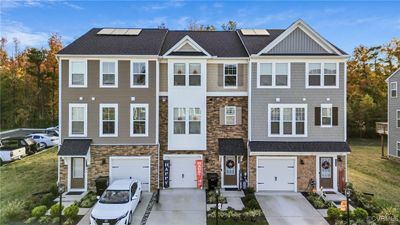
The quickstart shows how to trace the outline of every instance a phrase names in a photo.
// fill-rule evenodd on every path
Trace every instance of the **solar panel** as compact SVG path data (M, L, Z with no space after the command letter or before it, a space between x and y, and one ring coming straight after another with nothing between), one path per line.
M123 35L134 36L139 35L139 34L141 31L141 29L130 29L112 28L106 28L102 29L96 34L101 35Z
M269 35L269 32L265 29L241 29L242 34L246 36L265 36Z

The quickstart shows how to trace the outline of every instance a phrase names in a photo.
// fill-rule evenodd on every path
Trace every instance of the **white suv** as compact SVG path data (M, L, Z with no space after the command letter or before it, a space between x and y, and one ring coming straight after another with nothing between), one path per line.
M137 206L141 199L142 195L142 191L141 182L139 181L128 179L124 179L120 180L117 180L110 185L104 192L102 196L101 196L91 212L90 225L124 225L131 224L134 212Z

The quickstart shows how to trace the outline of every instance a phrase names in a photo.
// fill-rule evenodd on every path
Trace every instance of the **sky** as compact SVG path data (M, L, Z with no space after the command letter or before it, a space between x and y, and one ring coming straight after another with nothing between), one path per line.
M21 0L17 1L1 0L0 5L0 35L8 40L7 49L12 55L12 39L17 36L21 50L26 47L46 47L50 34L57 33L62 36L63 46L67 45L94 27L139 27L154 28L163 23L170 29L186 29L190 22L195 21L200 24L214 25L220 30L221 24L231 20L237 21L238 28L286 28L298 19L302 19L328 40L347 52L351 54L354 48L359 45L372 46L388 43L394 37L400 38L400 1L307 1L200 1L178 0L156 1L77 1L55 0L44 1L40 0Z

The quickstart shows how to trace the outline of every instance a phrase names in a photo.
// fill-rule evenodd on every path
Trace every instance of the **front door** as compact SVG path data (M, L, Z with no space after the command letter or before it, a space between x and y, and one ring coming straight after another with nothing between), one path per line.
M224 156L224 168L223 172L224 180L224 186L237 186L237 175L238 177L237 170L237 165L236 156Z
M324 188L322 189L333 189L333 157L320 157L320 186Z
M71 159L71 173L70 188L73 189L84 189L85 187L85 158L81 157L74 157L72 158Z

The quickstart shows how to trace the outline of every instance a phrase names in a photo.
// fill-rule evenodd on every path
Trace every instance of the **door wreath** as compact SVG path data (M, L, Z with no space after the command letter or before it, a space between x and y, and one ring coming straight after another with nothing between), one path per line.
M324 161L321 166L323 169L329 169L330 167L330 163L328 161Z
M232 169L234 166L234 161L232 160L227 160L226 165L227 168Z

